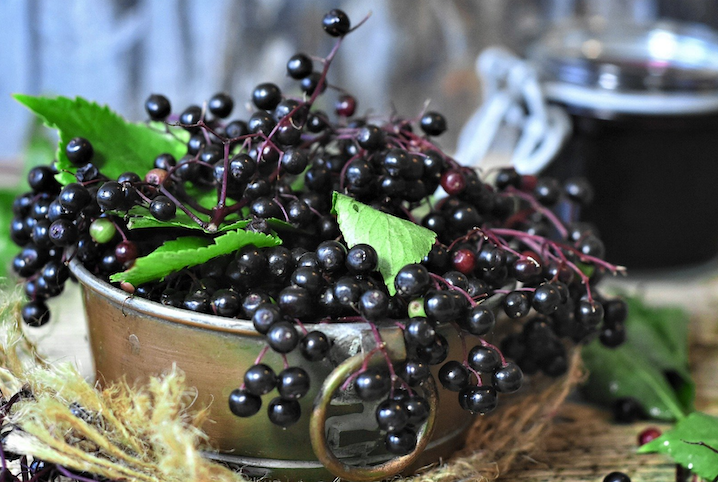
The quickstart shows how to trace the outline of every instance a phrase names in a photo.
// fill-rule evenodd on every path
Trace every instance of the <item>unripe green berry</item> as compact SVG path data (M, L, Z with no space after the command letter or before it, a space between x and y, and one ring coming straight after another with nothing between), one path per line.
M106 218L98 218L91 223L89 230L90 235L94 241L99 244L103 244L107 243L113 239L117 231L113 222Z

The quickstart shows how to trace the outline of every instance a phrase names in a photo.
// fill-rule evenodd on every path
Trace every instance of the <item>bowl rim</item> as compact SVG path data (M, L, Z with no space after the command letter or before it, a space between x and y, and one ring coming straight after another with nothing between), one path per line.
M97 295L121 307L122 311L131 310L143 315L158 318L167 322L176 323L192 327L233 334L258 337L263 336L255 329L252 320L224 317L211 314L197 313L179 308L163 305L157 302L135 296L104 281L89 272L77 258L73 258L68 264L70 270L84 289L88 289ZM304 327L309 331L319 329L328 334L338 328L361 331L371 329L368 322L327 322L325 323L303 323ZM497 293L477 303L495 312L500 307L505 294ZM511 283L501 289L510 289L515 284Z

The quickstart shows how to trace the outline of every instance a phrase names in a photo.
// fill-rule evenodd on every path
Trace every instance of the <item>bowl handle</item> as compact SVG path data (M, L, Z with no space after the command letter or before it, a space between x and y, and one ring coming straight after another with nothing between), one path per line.
M385 479L401 472L417 460L424 450L432 435L436 416L438 401L438 392L433 376L429 376L422 384L426 391L429 408L429 417L418 432L416 446L413 451L408 454L392 459L379 465L367 466L351 466L344 463L334 455L327 443L325 429L327 410L330 404L333 394L350 375L362 367L365 357L364 353L359 353L347 359L334 369L323 383L315 400L312 414L310 420L310 437L313 450L318 459L333 475L345 479L358 482L367 482Z

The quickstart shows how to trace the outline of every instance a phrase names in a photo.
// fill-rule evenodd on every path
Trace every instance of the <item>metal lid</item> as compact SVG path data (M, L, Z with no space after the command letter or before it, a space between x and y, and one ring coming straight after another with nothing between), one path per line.
M691 113L718 109L718 34L705 26L664 21L648 25L617 23L569 24L551 31L529 49L528 56L536 65L545 84L547 95L554 100L584 107L600 107L623 112L660 113Z

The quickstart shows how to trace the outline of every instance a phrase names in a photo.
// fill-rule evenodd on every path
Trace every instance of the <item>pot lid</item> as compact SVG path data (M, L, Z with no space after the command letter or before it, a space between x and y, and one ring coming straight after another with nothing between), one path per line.
M552 30L529 48L528 57L536 64L542 78L547 81L592 88L610 92L659 92L692 93L718 91L718 34L703 25L664 21L646 25L602 21L590 23L570 23Z

